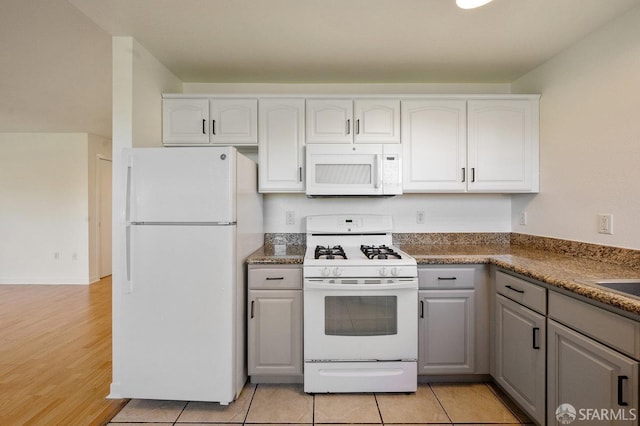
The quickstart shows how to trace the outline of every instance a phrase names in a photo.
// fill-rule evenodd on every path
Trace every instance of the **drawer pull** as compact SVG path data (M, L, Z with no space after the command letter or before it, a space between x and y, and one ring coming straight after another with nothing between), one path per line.
M540 349L540 346L538 342L537 336L539 333L540 328L538 327L534 327L532 330L532 345L533 349Z
M273 280L284 280L284 277L266 277L267 282L268 281Z
M630 405L628 403L624 401L623 396L623 382L624 380L628 380L628 376L618 376L617 381L617 402L619 406L626 406Z
M457 277L438 277L437 280L445 280L449 281L453 280L457 280Z
M526 292L523 290L518 289L509 285L504 286L509 289L518 293L523 294Z

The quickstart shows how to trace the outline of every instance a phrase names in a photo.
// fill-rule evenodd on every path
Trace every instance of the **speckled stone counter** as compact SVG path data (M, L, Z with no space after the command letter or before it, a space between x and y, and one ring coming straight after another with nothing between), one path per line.
M597 286L575 282L576 280L605 279L640 278L640 263L636 262L638 251L576 243L537 237L533 238L502 234L492 234L488 237L469 234L474 236L468 238L457 236L454 244L446 244L452 240L441 237L418 238L414 236L394 239L395 243L403 250L415 257L419 265L470 264L492 264L541 282L551 287L558 287L636 316L640 319L640 298L630 296ZM286 253L276 255L273 245L267 244L252 254L247 261L250 264L302 264L305 250L305 245L293 244L286 245ZM412 245L409 241L419 243Z
M276 253L274 245L267 244L257 250L248 257L247 263L251 265L262 264L302 264L306 247L302 245L286 245L285 251Z

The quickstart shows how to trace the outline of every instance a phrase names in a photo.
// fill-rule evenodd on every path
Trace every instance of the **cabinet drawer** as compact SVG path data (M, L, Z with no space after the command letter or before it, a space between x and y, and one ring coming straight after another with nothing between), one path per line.
M302 268L278 268L272 267L270 268L263 268L249 269L249 288L254 289L302 289Z
M542 314L546 314L546 289L544 288L508 274L498 271L496 274L496 291L501 294L509 298Z
M422 268L418 270L419 289L432 288L449 289L474 288L474 274L475 270L472 268Z
M549 317L554 319L603 343L621 351L626 354L640 360L640 323L570 297L551 291L549 295Z

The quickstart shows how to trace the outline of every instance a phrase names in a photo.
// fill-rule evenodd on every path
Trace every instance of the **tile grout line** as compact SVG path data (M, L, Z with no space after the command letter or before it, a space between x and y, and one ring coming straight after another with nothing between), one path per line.
M253 390L253 392L250 399L249 404L246 411L244 419L242 423L243 426L245 425L248 419L248 415L250 411L252 403L258 388L259 384L256 384L256 385Z
M384 425L384 421L380 408L379 403L378 405L377 393L374 392L373 395L374 395L374 399L376 403L376 408L377 406L379 416L380 418L380 424Z
M449 420L449 422L452 426L454 423L446 409L438 397L436 393L433 389L430 382L429 384L428 382L429 389L432 393L436 399L438 403L442 409Z

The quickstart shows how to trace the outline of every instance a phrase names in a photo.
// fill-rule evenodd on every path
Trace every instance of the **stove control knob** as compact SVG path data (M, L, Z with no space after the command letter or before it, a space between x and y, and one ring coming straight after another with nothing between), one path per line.
M321 271L322 276L329 276L331 272L329 268L328 267L324 267Z
M391 275L394 276L398 276L399 274L399 269L397 267L393 267L391 270Z
M341 269L336 267L335 269L334 267L333 274L335 276L341 276L342 272L342 270Z
M387 276L389 272L388 271L386 268L387 267L383 267L379 270L379 274L382 276Z

